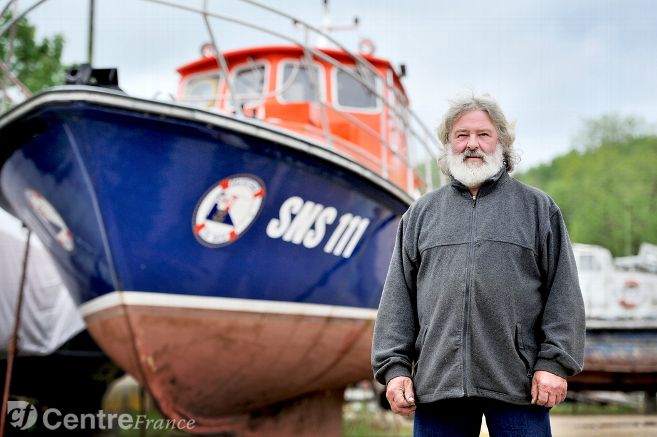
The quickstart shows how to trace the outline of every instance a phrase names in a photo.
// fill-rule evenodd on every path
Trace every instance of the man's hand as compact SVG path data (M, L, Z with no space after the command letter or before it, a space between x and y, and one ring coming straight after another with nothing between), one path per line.
M386 393L386 397L389 402L394 413L404 416L408 416L415 411L416 407L414 398L413 383L410 377L400 376L390 380L387 385Z
M547 407L552 407L559 404L565 399L567 392L567 381L563 378L546 371L541 371L539 370L534 373L532 380L532 386L531 391L532 399L531 403Z

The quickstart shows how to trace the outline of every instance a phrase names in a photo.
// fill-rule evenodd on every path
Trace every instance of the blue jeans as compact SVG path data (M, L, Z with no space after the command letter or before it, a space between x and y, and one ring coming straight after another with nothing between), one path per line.
M516 405L496 400L480 398L458 398L438 401L426 404L418 404L415 414L414 423L414 437L479 437L482 415L486 417L486 423L491 437L551 437L551 433L548 408L535 405Z

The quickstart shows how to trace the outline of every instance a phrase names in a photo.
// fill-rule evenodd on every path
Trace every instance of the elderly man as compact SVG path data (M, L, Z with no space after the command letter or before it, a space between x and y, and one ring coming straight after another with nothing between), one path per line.
M394 412L405 416L415 412L414 431L416 436L478 436L483 414L492 436L550 436L549 409L566 398L566 377L582 371L585 334L584 309L572 249L560 210L549 196L508 176L516 160L512 146L514 139L512 127L495 101L487 95L462 97L453 101L439 128L439 136L446 149L438 161L444 173L450 176L451 183L418 199L403 215L378 312L373 341L372 363L376 379L387 386L386 394Z

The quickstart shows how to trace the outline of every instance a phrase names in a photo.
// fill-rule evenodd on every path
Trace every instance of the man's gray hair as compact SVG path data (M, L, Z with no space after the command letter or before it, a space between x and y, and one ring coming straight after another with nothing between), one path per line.
M443 150L438 159L438 163L443 173L449 175L446 159L448 153L451 153L449 145L450 140L449 135L454 125L463 114L473 111L481 110L487 113L496 129L498 137L499 146L502 146L504 163L507 171L511 172L519 159L513 148L513 144L515 139L514 124L509 122L506 118L500 106L490 95L486 94L478 96L472 95L467 95L459 96L450 101L450 106L443 118L437 130L438 138L443 145Z

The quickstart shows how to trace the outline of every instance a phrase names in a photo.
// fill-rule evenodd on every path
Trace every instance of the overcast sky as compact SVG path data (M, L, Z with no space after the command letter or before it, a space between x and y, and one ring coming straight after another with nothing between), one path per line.
M377 55L391 60L394 65L405 63L409 69L405 84L413 107L423 121L433 130L447 106L447 99L461 92L489 93L499 100L509 117L517 122L517 146L523 158L519 169L526 169L568 151L583 120L611 112L642 117L653 124L657 119L657 2L650 0L549 0L543 1L521 0L505 1L331 0L331 16L334 24L345 24L358 15L361 25L358 31L335 33L335 37L354 49L362 36L375 41ZM197 58L201 44L208 40L202 19L196 15L140 0L97 0L95 64L100 67L118 66L122 88L132 94L150 98L157 92L174 93L177 79L175 68ZM51 0L35 10L31 16L40 36L61 32L66 38L64 62L74 63L86 60L86 22L88 0ZM251 20L262 26L299 38L303 35L289 23L238 0L208 0L212 12ZM252 45L282 42L261 33L254 33L218 20L213 26L221 50ZM320 0L275 0L266 3L317 25L321 23L322 9ZM190 0L182 3L194 6L202 6L202 1ZM23 8L32 2L21 0Z

